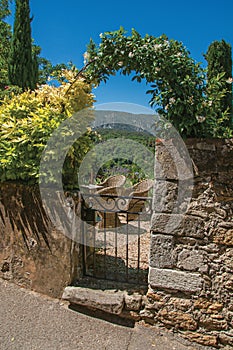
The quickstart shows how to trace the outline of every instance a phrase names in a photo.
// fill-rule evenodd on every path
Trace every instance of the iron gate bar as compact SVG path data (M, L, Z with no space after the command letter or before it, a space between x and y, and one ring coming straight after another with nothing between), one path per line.
M117 236L118 230L116 226L115 229L115 279L118 280L117 269L117 257L118 253L117 244L118 243ZM116 213L115 215L117 215Z
M107 253L106 244L107 246L106 241L106 227L104 227L104 277L106 280L106 272L107 274L106 267L106 251ZM104 212L104 222L106 222L106 212Z
M140 263L140 247L141 249L140 242L141 242L140 237L140 216L139 214L138 221L138 253L137 251L138 255L137 253L138 258L137 265L137 279L139 283L139 279Z
M128 271L128 264L129 260L128 249L129 242L128 241L128 213L127 215L127 219L126 234L126 282L130 281L129 280Z

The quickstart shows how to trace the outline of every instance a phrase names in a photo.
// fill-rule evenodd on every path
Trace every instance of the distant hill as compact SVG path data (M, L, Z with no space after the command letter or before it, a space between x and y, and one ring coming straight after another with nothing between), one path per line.
M142 133L149 136L155 135L155 128L156 120L159 117L155 115L141 114L134 114L126 112L116 111L110 111L106 110L100 111L96 110L95 113L96 120L93 124L93 129L96 130L100 129L119 130L117 131L123 130L134 133L134 132L138 133Z

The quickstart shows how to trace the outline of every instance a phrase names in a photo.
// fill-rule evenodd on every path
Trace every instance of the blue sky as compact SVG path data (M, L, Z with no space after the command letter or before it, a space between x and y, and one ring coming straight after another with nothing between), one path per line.
M112 1L42 0L30 0L31 12L34 17L32 24L33 37L36 43L42 47L42 56L48 58L53 64L72 61L80 69L83 64L83 54L91 37L99 43L99 34L108 31L117 30L122 25L129 33L133 27L143 36L147 33L151 35L158 36L165 34L171 39L182 41L196 61L206 63L202 55L206 52L209 45L215 40L224 40L233 46L233 28L232 24L233 0L198 0L190 2L186 0L168 0L164 1L158 0L141 1L121 0ZM123 102L136 103L147 107L149 96L144 93L150 87L143 83L131 82L129 77L117 76L111 78L107 84L103 84L93 91L96 96L98 103L117 102Z

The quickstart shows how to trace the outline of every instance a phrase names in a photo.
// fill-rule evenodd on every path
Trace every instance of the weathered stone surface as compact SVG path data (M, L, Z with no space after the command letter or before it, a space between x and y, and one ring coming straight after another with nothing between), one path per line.
M131 295L126 294L125 297L125 305L127 310L137 311L140 310L142 302L142 296L138 294L135 293Z
M150 258L149 281L151 288L147 294L147 301L144 306L146 314L151 323L154 314L154 322L160 322L167 327L179 329L191 340L201 344L215 347L220 345L219 342L228 348L232 347L233 308L231 299L233 288L233 249L232 233L233 197L232 179L233 169L233 139L231 140L186 140L195 169L194 187L191 201L188 206L186 215L182 217L175 208L179 187L183 181L178 181L178 176L177 168L168 150L161 149L157 156L158 161L163 160L166 164L157 163L155 168L157 178L155 184L154 211L152 219L152 232ZM167 241L159 238L167 236ZM184 292L187 296L181 299ZM171 270L175 266L177 270ZM178 267L183 271L177 271ZM179 328L179 320L182 328ZM199 296L197 300L195 294Z
M233 291L233 276L230 276L228 273L229 278L226 280L225 285L226 289L230 291Z
M222 244L229 246L233 246L233 229L225 229L220 227L216 231L215 229L214 237L213 239L215 243Z
M201 250L197 250L191 249L193 250L188 249L184 249L178 254L178 258L177 267L188 271L192 271L207 272L208 270L208 266L205 259L204 254Z
M160 214L154 213L152 216L152 231L166 234L170 234L180 236L192 237L197 238L204 238L204 220L200 218L189 215L173 214Z
M187 330L191 330L193 331L197 329L197 323L192 317L192 316L186 313L178 311L171 311L166 308L165 308L160 311L159 312L156 318L167 326L172 326L176 328L176 329Z
M231 248L227 248L225 252L223 253L225 254L220 255L219 258L220 259L222 264L228 268L233 271L233 249Z
M217 146L216 148L216 143L210 142L207 140L190 139L186 141L186 145L188 149L190 155L194 163L198 170L199 175L202 175L211 171L213 172L217 172L216 155L217 151L216 153Z
M153 208L154 212L161 213L185 213L188 208L189 203L192 195L192 187L193 183L192 179L185 181L178 181L174 182L162 180L155 180L154 193Z
M154 323L154 312L151 311L146 309L142 309L144 310L141 310L139 314L140 316L144 321L149 323L153 325Z
M200 309L208 309L211 304L212 303L208 300L204 298L197 298L199 299L195 300L193 304L195 308Z
M211 151L215 151L216 149L216 145L212 143L209 144L205 141L200 141L196 143L196 148L200 150Z
M219 339L220 343L224 345L228 345L233 346L233 334L229 335L231 334L227 334L222 332L219 335Z
M208 307L207 313L211 313L211 314L220 312L220 310L221 312L223 308L223 304L222 303L218 303L216 302L212 304Z
M140 316L138 311L127 310L123 310L121 314L121 317L124 318L136 321L140 321L141 320L141 316Z
M149 267L149 283L152 288L156 288L168 290L174 290L191 293L200 291L202 287L203 281L200 274L190 273L185 272L166 269L161 269Z
M193 178L193 172L191 160L185 145L181 140L175 139L165 140L162 144L156 145L155 162L155 169L154 173L156 179L174 179L185 180Z
M183 333L183 337L191 341L193 341L203 345L210 346L217 346L218 343L217 336L213 335L208 335L196 332L188 332L184 334Z
M157 312L165 306L167 304L164 302L155 302L153 303L147 304L145 309L147 310L151 310Z
M148 298L153 300L156 301L161 301L163 299L163 295L160 294L162 293L158 293L151 289L149 285L148 291L146 295L146 297L148 300ZM146 301L147 303L147 299Z
M118 314L122 312L124 305L124 292L117 292L113 293L105 291L85 288L79 287L66 287L62 296L62 299L69 301L71 303L80 305L88 307L105 311L109 313Z
M149 264L151 267L166 268L170 268L174 266L174 259L173 255L174 245L174 238L173 236L157 234L153 234L151 235L150 256Z
M222 330L226 330L228 329L228 325L226 321L226 320L221 319L217 319L210 316L203 315L199 320L199 325L207 330L211 331ZM220 317L222 317L221 315Z
M80 265L80 246L76 244L62 232L54 226L43 208L38 187L12 183L0 183L0 232L1 236L0 241L0 277L13 282L22 286L47 295L60 298L65 287L72 282L74 278L77 278L77 270Z
M189 299L180 298L176 298L172 297L172 299L171 297L167 303L168 306L170 306L176 310L184 311L186 312L191 308L193 304L191 300Z

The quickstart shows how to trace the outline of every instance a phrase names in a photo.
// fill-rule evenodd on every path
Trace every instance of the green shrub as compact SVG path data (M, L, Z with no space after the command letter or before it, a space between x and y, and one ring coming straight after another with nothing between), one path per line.
M64 70L62 73L66 78L59 87L47 85L43 85L34 91L27 91L21 94L9 96L5 97L0 106L0 177L0 182L13 180L22 181L29 183L34 183L38 181L41 155L52 132L57 129L60 124L76 112L92 106L93 102L93 96L91 92L91 87L85 83L82 79L77 80L71 87L69 82L74 78L74 72ZM77 141L68 153L64 168L68 169L75 168L89 148L91 141L91 131L86 127L88 120L83 121L80 113L78 127L85 126L87 131L84 136Z

